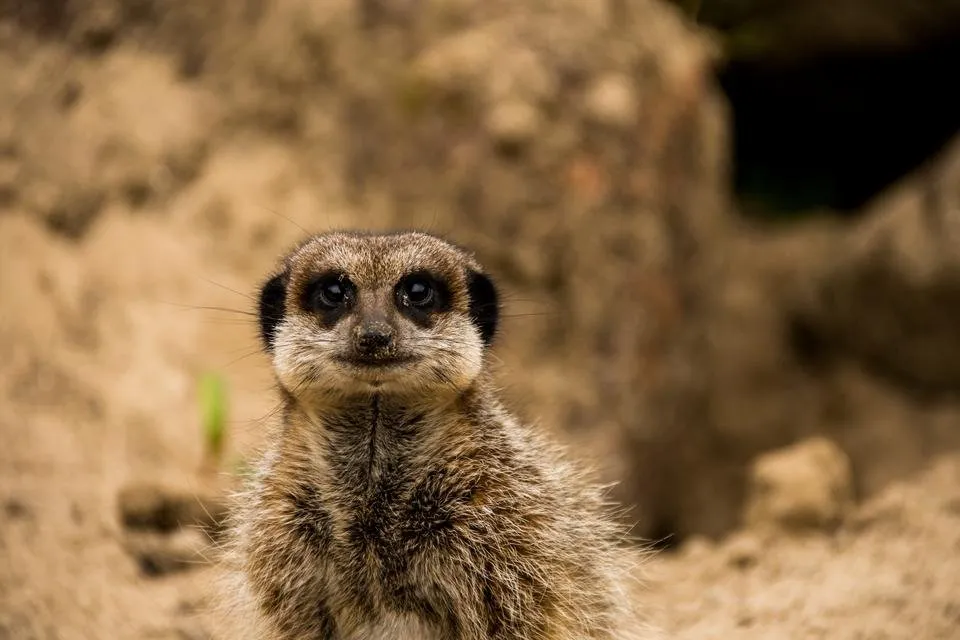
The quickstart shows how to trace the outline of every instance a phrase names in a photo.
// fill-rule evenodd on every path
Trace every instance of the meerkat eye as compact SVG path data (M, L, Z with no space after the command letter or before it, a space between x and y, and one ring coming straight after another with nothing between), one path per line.
M405 306L411 306L421 310L425 310L433 306L436 298L435 286L429 277L421 275L411 275L401 281L398 287L398 296L401 304Z
M413 305L418 306L424 306L430 303L433 297L433 289L429 282L421 280L413 280L408 285L406 290L408 298Z
M305 296L308 307L315 311L329 311L337 309L349 303L353 293L353 287L349 280L342 274L331 274L318 278L307 287Z
M325 305L333 307L342 303L345 298L345 288L338 282L331 282L326 284L318 290L319 300Z

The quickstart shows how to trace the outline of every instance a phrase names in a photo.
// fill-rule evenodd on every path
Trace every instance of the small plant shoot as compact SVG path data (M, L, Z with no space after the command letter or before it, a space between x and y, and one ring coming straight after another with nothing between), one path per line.
M227 396L225 379L219 374L208 371L200 378L199 393L201 415L205 452L205 459L218 466L222 458L226 433Z

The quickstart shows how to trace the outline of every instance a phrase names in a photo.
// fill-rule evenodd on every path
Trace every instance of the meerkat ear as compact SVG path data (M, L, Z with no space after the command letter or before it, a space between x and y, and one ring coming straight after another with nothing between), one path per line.
M266 350L272 353L277 326L284 318L285 310L286 282L286 274L282 273L271 278L261 288L258 303L259 326L261 339Z
M478 271L470 270L467 275L468 294L470 299L469 312L471 319L480 331L481 338L485 345L490 345L497 331L499 316L499 302L497 290L489 276Z

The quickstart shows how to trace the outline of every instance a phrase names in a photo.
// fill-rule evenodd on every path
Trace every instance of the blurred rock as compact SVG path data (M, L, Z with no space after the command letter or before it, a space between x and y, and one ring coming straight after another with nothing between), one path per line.
M825 438L812 438L778 451L767 453L756 460L751 469L749 495L745 511L745 521L748 527L759 530L778 529L793 532L828 531L836 528L853 505L852 473L848 457L837 445Z
M157 484L143 482L130 484L123 488L118 497L118 505L121 521L126 528L133 530L144 530L169 533L184 527L194 526L203 528L214 534L221 528L227 513L227 505L225 499L219 494L193 491Z
M503 149L519 151L521 147L532 142L542 126L542 119L538 111L534 106L522 101L506 101L495 106L488 116L486 125L490 135L498 146Z
M124 545L128 553L135 558L143 574L150 577L157 577L169 574L198 568L209 563L212 551L207 536L199 530L194 528L185 528L172 535L161 535L154 533L131 534L127 536Z
M638 116L638 105L639 101L636 90L630 77L626 75L611 74L596 79L586 93L586 109L595 121L608 126L626 128L631 127Z
M825 347L844 354L871 371L921 394L960 393L960 212L960 138L956 139L939 157L883 195L863 213L862 221L849 228L842 248L817 289L816 303L807 320Z

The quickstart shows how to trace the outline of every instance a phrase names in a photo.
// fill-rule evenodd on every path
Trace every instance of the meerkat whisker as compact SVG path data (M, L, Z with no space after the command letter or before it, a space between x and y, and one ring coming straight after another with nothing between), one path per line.
M281 213L271 208L265 206L261 206L261 208L283 219L288 222L302 232L307 235L312 235L311 232L302 226L292 218Z
M212 285L239 296L247 299L253 302L257 301L255 296L245 293L236 290L221 283L219 283L203 276L196 276L208 283Z
M179 307L185 310L214 311L236 314L247 316L257 319L259 319L259 314L250 311L218 306L205 306L189 305L164 301L159 301L163 304Z

